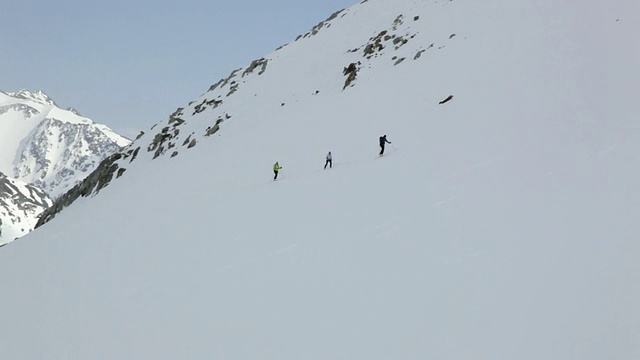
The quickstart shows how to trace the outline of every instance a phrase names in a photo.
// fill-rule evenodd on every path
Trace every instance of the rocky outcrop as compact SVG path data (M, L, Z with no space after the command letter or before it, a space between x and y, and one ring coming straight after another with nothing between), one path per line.
M356 81L357 74L360 68L359 69L360 62L356 62L358 63L352 63L343 69L343 73L346 77L345 84L344 82L343 90L350 86L353 86L355 79Z
M0 244L4 244L24 235L33 229L39 215L52 204L52 201L44 191L32 185L23 182L19 180L6 177L4 174L0 173Z
M311 30L303 35L299 35L295 40L296 41L302 38L306 38L314 36L324 28L329 28L331 25L331 21L338 17L341 14L346 10L343 9L338 11L337 11L330 15L326 20L322 21L313 27L312 26Z
M58 199L40 215L40 217L35 226L36 228L53 219L57 213L75 201L80 197L86 197L97 193L111 182L118 171L118 176L122 175L125 169L121 169L116 162L124 156L120 153L116 153L103 161L100 164L89 176Z

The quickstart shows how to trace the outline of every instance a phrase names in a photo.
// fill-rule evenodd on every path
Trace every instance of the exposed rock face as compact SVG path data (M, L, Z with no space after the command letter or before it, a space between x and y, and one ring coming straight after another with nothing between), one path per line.
M358 63L352 63L348 66L343 69L343 73L346 77L345 83L343 89L343 90L350 86L353 86L353 82L354 82L357 76L357 74L359 70L360 62L356 62Z
M47 208L52 205L52 201L45 192L34 186L15 179L8 178L4 174L0 173L0 246L6 243L24 235L33 229L39 215Z
M448 102L449 101L453 98L453 95L450 95L444 99L443 100L439 102L439 104L443 104Z

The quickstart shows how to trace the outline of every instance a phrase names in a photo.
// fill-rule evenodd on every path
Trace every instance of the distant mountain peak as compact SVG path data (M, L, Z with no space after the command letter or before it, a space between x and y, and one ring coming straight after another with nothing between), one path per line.
M12 93L7 93L7 95L17 98L27 100L32 100L37 102L44 103L56 106L58 105L46 94L40 90L33 91L25 89L23 89L18 92Z
M102 160L119 151L131 142L106 126L95 123L91 120L80 115L74 108L60 109L51 98L42 91L22 90L14 93L0 92L0 172L5 174L0 180L0 221L2 225L0 237L0 245L23 235L32 230L39 214L51 204L51 199L58 197L74 186L94 170Z

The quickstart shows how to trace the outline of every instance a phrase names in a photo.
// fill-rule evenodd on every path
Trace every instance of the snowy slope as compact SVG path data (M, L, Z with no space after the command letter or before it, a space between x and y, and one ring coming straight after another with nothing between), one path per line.
M126 172L94 197L80 199L33 233L0 249L0 273L22 275L2 277L0 286L9 296L0 297L0 358L83 358L464 359L635 359L640 357L640 266L636 260L640 254L640 171L636 65L640 57L634 44L640 10L634 2L581 3L579 7L552 1L499 0L488 4L471 1L366 0L262 60L241 69L135 141L117 163ZM384 157L378 159L378 136L386 133L391 142ZM283 167L278 181L272 182L271 165L278 160ZM332 150L335 168L323 171L325 153ZM354 81L343 90L350 64L358 70Z

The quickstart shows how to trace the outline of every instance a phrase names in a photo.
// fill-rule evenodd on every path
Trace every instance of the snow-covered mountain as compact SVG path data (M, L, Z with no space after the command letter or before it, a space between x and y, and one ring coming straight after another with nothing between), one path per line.
M11 196L7 193L2 194L4 203L0 208L5 229L0 235L0 243L10 241L34 228L24 224L34 224L43 207L33 206L33 201L41 206L50 203L50 198L57 198L82 180L94 170L102 160L122 149L130 141L114 132L106 126L97 124L72 109L63 110L56 105L54 101L41 91L34 92L23 90L17 93L0 92L0 172L6 176L3 181L21 185L13 189L17 192L29 183L29 191L22 196ZM27 207L29 211L16 213L14 209ZM6 229L9 224L16 224L12 230ZM33 186L42 191L34 191ZM20 202L28 198L26 203ZM39 195L40 199L34 200Z
M289 44L235 71L107 160L84 181L58 200L41 219L52 220L26 237L0 249L0 273L21 275L0 277L0 286L9 296L0 297L0 358L94 358L453 359L636 359L640 357L640 263L640 155L637 93L639 50L633 45L640 24L638 4L627 1L571 3L553 1L497 0L489 3L466 0L365 0L321 23ZM386 133L390 142L384 157L378 157L378 137ZM324 170L324 155L332 150L334 167ZM278 181L272 181L274 161L283 166Z
M0 160L0 170L8 175L39 187L55 198L62 194L92 171L102 160L130 143L130 141L114 132L106 126L98 124L82 116L74 109L61 110L43 91L33 92L23 90L17 93L0 93L0 144L2 144Z

